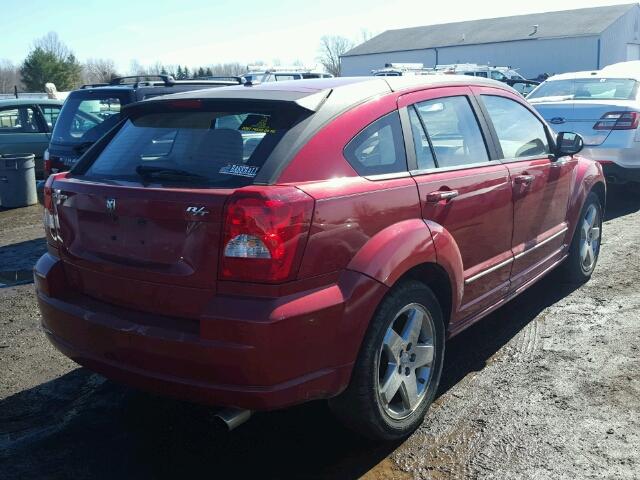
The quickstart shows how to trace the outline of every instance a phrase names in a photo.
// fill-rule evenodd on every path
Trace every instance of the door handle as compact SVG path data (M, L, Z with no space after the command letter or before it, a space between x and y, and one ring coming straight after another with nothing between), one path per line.
M426 198L427 202L434 203L444 200L448 201L458 196L459 194L458 190L445 190L443 191L438 191L429 193Z
M532 184L535 179L536 178L532 175L519 175L515 177L514 176L514 180L515 184L528 186Z

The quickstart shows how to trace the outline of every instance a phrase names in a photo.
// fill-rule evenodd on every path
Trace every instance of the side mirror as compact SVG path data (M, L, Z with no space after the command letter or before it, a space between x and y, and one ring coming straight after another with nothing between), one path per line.
M584 145L583 138L579 134L571 132L561 132L557 135L556 144L556 151L555 153L556 157L575 155L583 149Z

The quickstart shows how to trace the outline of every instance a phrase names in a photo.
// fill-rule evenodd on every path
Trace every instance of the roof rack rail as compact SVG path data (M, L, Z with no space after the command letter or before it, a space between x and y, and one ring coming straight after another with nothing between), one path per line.
M166 85L172 85L175 83L175 79L170 75L135 75L131 76L116 77L110 81L109 85L122 85L127 83L126 80L132 79L136 80L133 82L134 86L138 86L138 84L151 82L158 79Z
M107 86L110 84L108 83L96 83L94 84L84 84L79 88L82 89L93 88L98 87Z
M201 76L203 77L198 77L193 81L231 81L236 82L239 84L243 84L246 80L240 76Z

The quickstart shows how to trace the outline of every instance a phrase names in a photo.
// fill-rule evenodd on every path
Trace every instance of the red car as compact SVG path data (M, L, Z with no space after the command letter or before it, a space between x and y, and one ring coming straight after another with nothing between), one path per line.
M249 411L276 409L315 399L328 399L337 416L360 433L379 440L405 437L419 425L436 392L443 364L445 341L515 297L554 268L561 266L572 281L587 281L596 266L606 191L600 165L577 155L583 144L577 134L562 133L556 138L533 108L504 83L462 76L308 79L304 80L188 92L127 106L121 123L89 150L71 172L51 176L46 186L45 224L49 249L34 268L43 328L51 342L65 355L105 376L143 389L228 408L220 414L233 426L248 417Z

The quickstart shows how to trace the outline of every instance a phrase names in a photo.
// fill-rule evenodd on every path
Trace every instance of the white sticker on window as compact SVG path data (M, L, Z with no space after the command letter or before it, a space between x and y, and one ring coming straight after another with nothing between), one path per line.
M224 174L239 176L248 177L252 178L256 176L259 169L260 168L256 166L238 165L232 164L228 164L219 170L219 173Z

